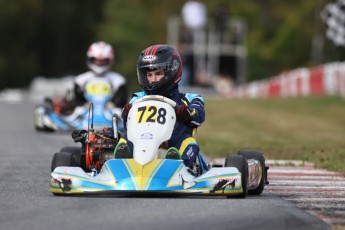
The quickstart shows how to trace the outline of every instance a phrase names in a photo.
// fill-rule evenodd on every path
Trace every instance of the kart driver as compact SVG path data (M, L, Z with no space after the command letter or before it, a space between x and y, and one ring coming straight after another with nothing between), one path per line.
M126 123L128 115L134 101L146 95L161 95L170 99L176 102L179 108L176 111L177 123L174 128L171 139L167 142L165 147L168 149L166 158L175 159L182 159L187 167L192 168L199 152L199 147L195 138L196 130L205 120L204 100L200 95L189 93L181 93L178 87L178 83L181 79L182 69L182 63L181 58L178 52L174 47L167 45L153 45L142 51L137 62L137 72L139 84L144 91L134 93L129 103L124 106L122 116L124 123ZM131 158L130 151L120 151L116 153L115 158ZM122 138L119 143L126 143L127 141ZM132 149L131 143L128 141L129 148ZM179 151L169 151L176 148Z
M88 49L87 54L87 65L90 70L77 76L74 80L74 86L73 90L72 95L68 95L63 100L59 101L54 101L54 109L57 113L68 114L72 112L76 106L81 106L87 101L84 97L84 90L87 83L94 79L99 78L104 78L108 80L112 88L113 96L111 100L117 108L122 108L126 104L128 96L126 79L118 73L111 71L110 70L114 62L114 54L113 49L111 45L102 41L93 43Z

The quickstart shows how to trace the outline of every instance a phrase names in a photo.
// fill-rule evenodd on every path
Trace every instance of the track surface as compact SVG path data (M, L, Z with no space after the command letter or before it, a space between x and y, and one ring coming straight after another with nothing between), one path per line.
M312 164L292 167L282 166L271 166L269 174L270 186L266 187L268 191L275 194L309 213L314 215L335 227L345 229L345 178L343 174L320 169L314 168Z
M0 217L1 229L11 230L26 229L44 230L65 229L168 229L299 229L330 229L329 225L307 212L294 206L267 190L260 196L254 196L243 199L228 199L221 197L115 197L64 197L54 196L49 192L50 164L53 154L61 147L75 145L68 134L57 133L49 134L36 132L33 127L33 113L34 103L25 103L9 104L0 100L0 125L1 129L0 138L1 151L0 172Z

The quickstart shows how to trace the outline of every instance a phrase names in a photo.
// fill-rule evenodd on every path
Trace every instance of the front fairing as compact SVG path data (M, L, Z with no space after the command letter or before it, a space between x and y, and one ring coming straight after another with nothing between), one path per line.
M157 159L145 165L141 165L133 159L114 159L108 161L104 164L100 173L94 177L87 174L79 167L57 167L51 175L50 191L56 194L94 194L111 193L134 192L172 192L197 194L216 195L237 194L242 192L241 179L241 175L236 168L214 168L199 177L195 177L189 174L182 161L161 159Z

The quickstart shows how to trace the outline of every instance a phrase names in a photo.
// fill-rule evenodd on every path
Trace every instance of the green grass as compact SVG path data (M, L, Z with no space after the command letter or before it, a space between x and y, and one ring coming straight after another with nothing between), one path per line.
M337 97L303 97L299 98L271 99L207 99L205 103L206 111L206 122L198 129L197 139L200 145L201 151L212 157L225 157L230 154L235 154L238 150L245 149L256 149L262 151L265 155L266 159L283 159L302 160L315 163L316 167L321 167L345 173L345 99Z

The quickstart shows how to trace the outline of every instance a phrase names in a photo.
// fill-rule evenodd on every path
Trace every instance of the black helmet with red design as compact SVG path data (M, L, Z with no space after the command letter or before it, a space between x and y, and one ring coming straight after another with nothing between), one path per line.
M138 80L141 87L147 94L151 94L165 95L171 92L175 88L177 87L178 83L181 79L182 69L182 63L180 55L176 49L172 46L168 45L154 45L149 47L142 51L139 57L137 64L137 70ZM159 82L154 82L150 84L147 78L147 71L159 70L158 69L164 70L164 76Z

